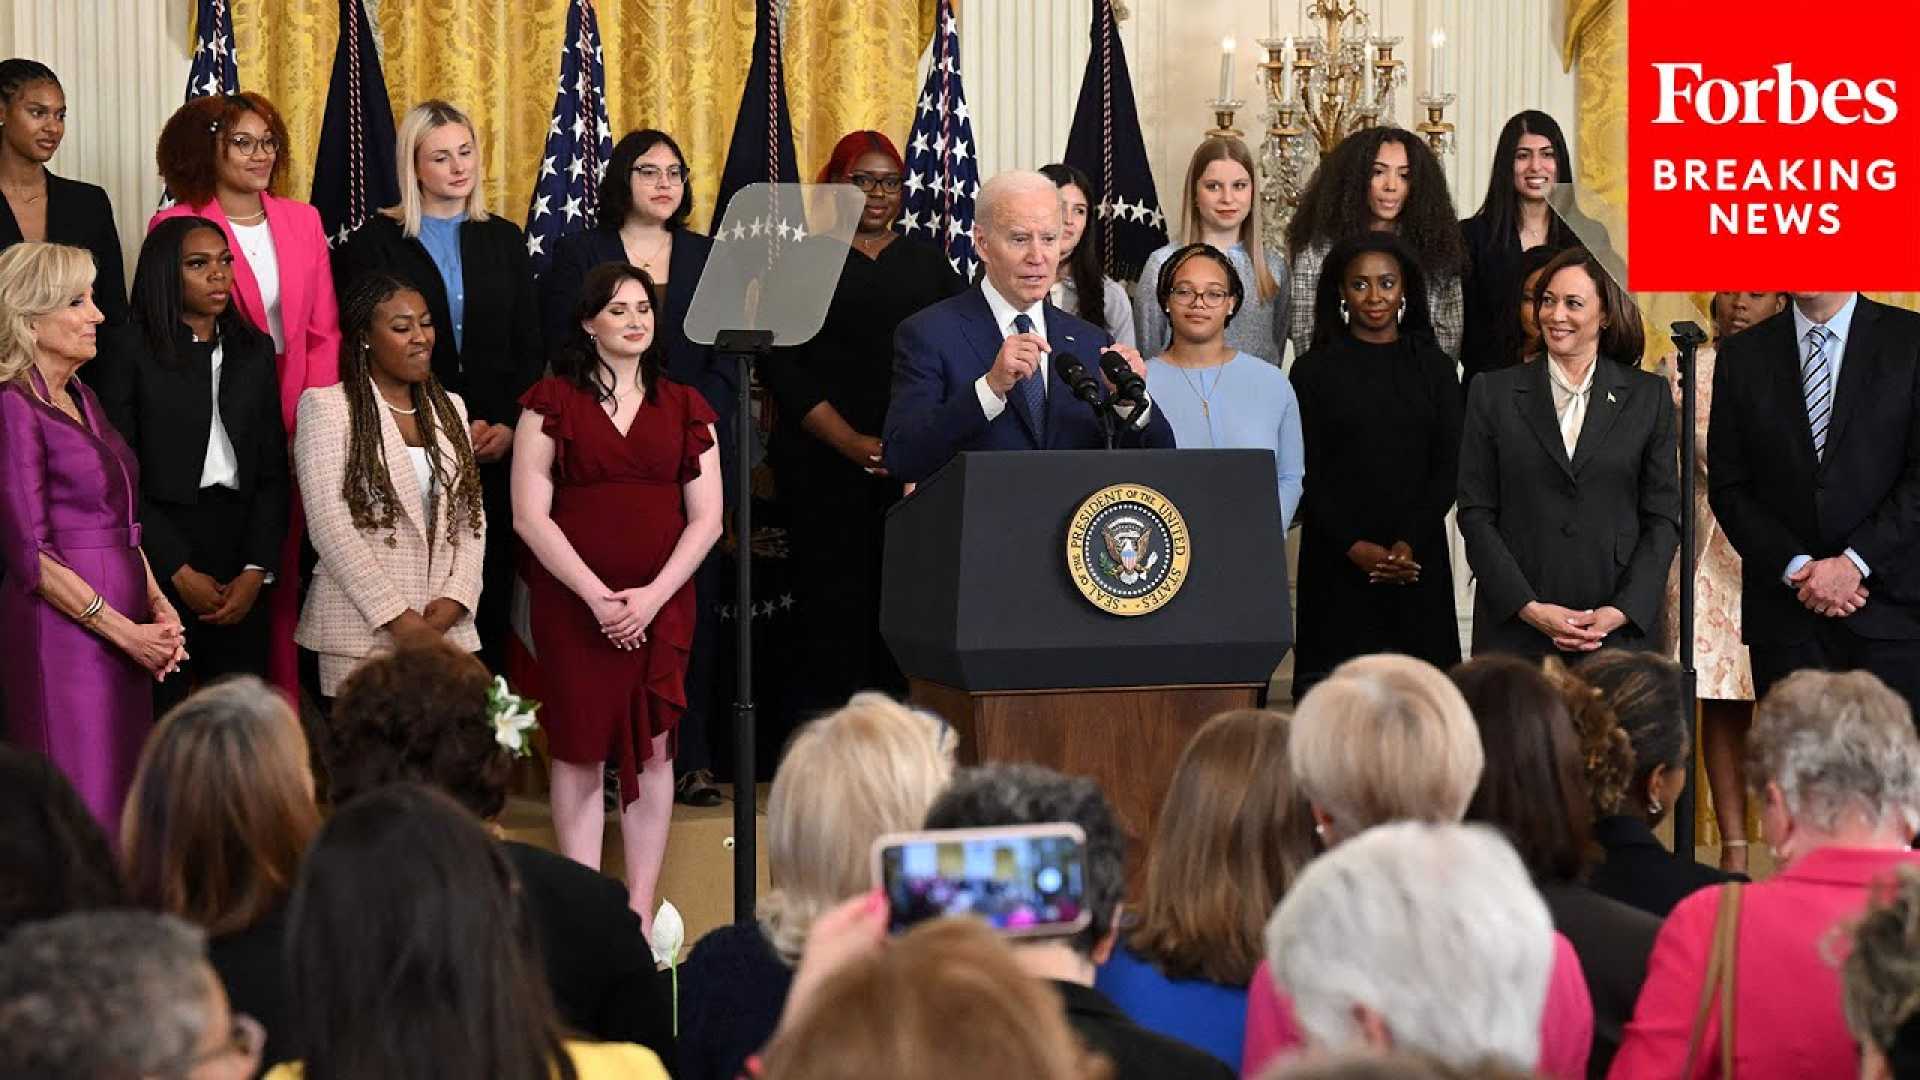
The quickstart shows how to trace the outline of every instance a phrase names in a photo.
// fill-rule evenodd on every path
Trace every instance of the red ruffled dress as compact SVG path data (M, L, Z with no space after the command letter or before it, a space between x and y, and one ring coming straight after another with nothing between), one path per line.
M563 379L547 376L522 395L521 405L542 415L544 432L556 442L551 517L586 564L613 590L646 585L660 572L688 524L682 486L700 473L699 456L714 444L709 429L716 416L697 391L661 376L624 437L598 401ZM571 763L614 762L618 767L623 805L637 797L637 773L651 755L652 739L667 731L670 755L677 750L677 725L686 705L684 685L697 613L691 579L661 608L648 629L646 641L631 651L618 649L605 637L588 605L530 556L524 571L530 597L530 622L544 698L540 717L553 758Z

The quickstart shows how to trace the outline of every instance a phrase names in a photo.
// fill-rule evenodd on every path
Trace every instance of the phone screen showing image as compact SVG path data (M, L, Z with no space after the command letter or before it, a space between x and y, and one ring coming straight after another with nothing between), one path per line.
M1084 840L1077 826L1048 825L1005 829L941 831L883 837L876 850L878 875L891 907L891 930L898 932L921 921L942 916L968 916L982 919L996 930L1014 936L1066 935L1082 929L1091 918L1086 906Z

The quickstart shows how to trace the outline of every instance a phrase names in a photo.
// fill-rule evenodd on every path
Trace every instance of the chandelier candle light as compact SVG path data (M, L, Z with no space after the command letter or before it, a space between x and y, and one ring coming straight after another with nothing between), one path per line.
M1239 137L1244 133L1234 126L1234 114L1247 103L1233 96L1237 44L1235 38L1229 36L1222 39L1221 46L1222 50L1219 91L1215 99L1208 102L1215 115L1215 126L1206 132L1209 137Z

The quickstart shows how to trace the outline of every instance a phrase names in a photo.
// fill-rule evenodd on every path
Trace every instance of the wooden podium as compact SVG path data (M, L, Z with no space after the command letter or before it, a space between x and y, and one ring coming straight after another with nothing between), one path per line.
M1257 450L1121 450L963 453L892 510L888 521L881 624L884 636L910 681L912 703L943 716L959 733L962 764L1025 760L1100 782L1130 840L1130 880L1137 882L1173 768L1191 734L1218 711L1253 706L1291 643L1284 544L1272 454ZM1084 596L1068 571L1069 524L1088 497L1115 485L1145 488L1165 498L1185 522L1186 579L1165 606L1138 616L1111 615Z

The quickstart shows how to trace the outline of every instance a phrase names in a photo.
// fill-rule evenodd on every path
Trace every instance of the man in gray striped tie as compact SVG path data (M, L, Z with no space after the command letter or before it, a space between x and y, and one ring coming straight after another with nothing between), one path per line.
M1789 309L1723 341L1715 373L1708 449L1710 504L1743 563L1742 626L1759 695L1790 672L1804 668L1871 671L1913 704L1920 705L1920 315L1874 302L1855 292L1794 293Z

